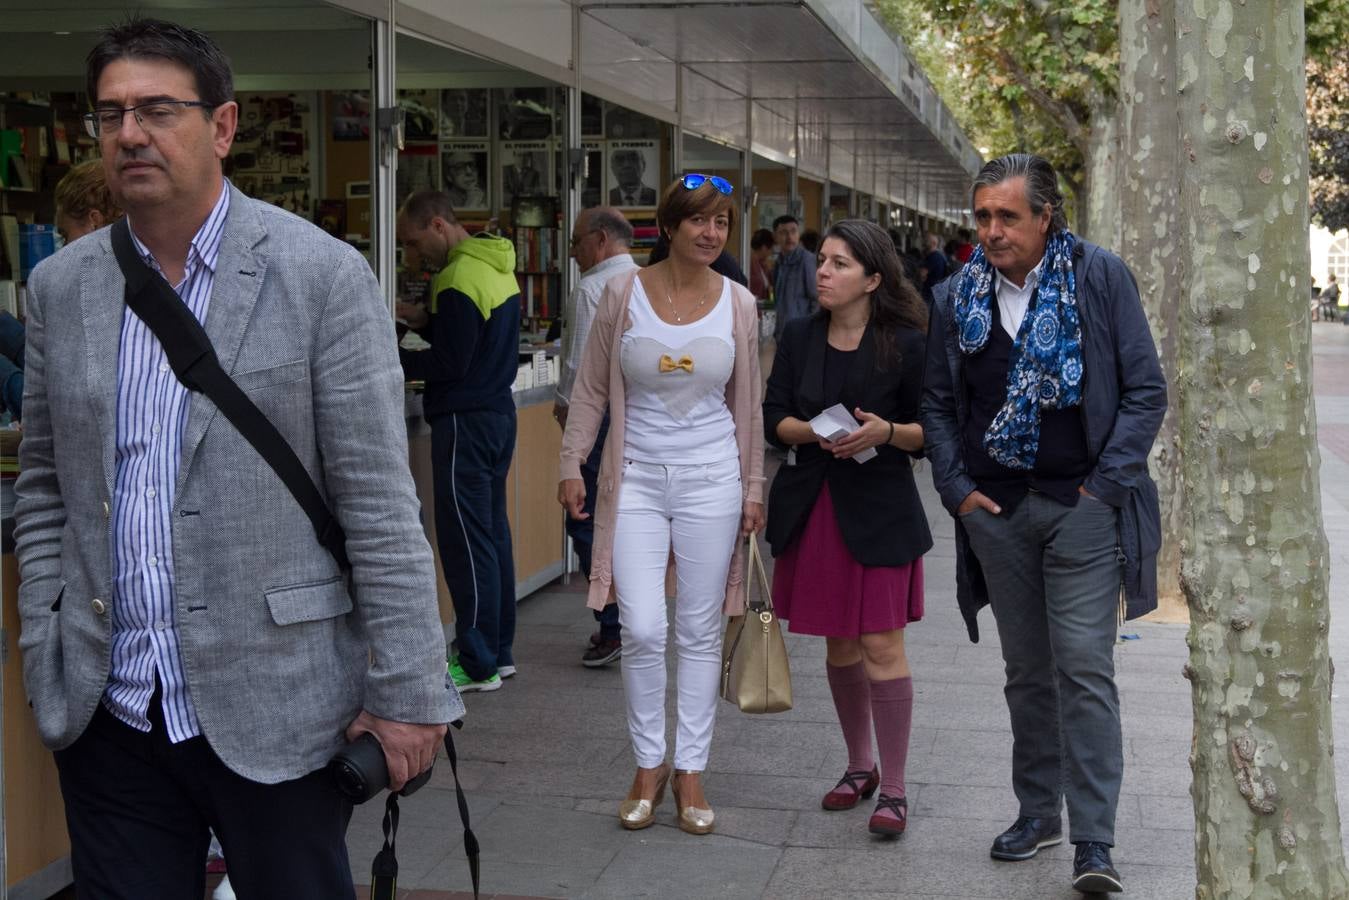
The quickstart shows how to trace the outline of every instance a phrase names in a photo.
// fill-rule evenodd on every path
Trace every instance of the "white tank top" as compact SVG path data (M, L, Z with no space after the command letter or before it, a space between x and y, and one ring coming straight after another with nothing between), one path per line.
M628 307L633 326L621 338L621 362L626 391L624 458L659 464L706 464L739 457L733 418L726 404L725 391L733 370L735 350L733 338L733 297L728 280L722 277L722 290L711 311L702 318L688 324L672 325L661 320L655 313L639 277L634 280Z

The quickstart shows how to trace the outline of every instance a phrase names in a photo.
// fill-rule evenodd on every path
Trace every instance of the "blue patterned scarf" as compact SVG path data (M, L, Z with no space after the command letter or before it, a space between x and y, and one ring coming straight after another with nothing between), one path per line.
M1015 339L1008 374L1006 400L984 435L983 446L991 458L1010 469L1030 470L1034 467L1040 436L1040 409L1067 409L1080 404L1083 372L1080 322L1072 260L1076 237L1065 229L1049 237L1033 306L1028 310ZM967 356L981 351L987 343L992 325L991 304L996 273L979 246L959 275L955 286L954 317L961 352Z

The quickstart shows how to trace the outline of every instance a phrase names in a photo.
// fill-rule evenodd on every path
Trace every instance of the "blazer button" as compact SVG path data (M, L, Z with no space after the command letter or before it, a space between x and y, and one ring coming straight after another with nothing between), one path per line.
M99 615L104 615L106 612L106 605L103 600L95 597L92 601L91 605L95 613Z

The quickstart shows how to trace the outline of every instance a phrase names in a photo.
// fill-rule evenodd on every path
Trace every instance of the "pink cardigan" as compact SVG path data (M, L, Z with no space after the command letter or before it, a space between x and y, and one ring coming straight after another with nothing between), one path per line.
M621 337L632 325L627 309L637 270L614 277L605 286L585 347L570 401L560 458L560 478L581 479L580 467L591 450L607 408L611 423L601 459L596 505L588 606L599 610L612 601L612 563L618 492L623 470L625 383L621 368ZM763 502L764 463L757 305L749 291L733 281L730 285L734 305L733 336L735 351L733 370L726 387L726 402L734 421L745 501ZM726 615L739 615L744 609L744 541L739 539L729 567L724 608Z

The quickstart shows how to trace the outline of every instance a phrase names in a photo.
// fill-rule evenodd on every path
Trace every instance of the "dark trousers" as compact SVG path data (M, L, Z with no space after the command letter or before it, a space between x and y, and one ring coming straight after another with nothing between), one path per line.
M575 520L567 516L565 522L566 532L571 538L580 563L582 573L588 579L590 575L593 544L594 517L598 491L598 475L602 454L608 431L609 421L607 415L602 422L590 454L580 468L586 491L586 497L583 509L590 516L582 520ZM617 603L607 604L603 611L594 611L594 617L600 625L601 640L620 640L621 632Z
M501 665L514 665L512 652L516 613L515 576L507 500L507 480L516 439L516 414L485 410L450 414L431 421L436 527L442 566L455 609L456 642L460 663L469 676L479 681L491 677Z
M1121 572L1116 510L1101 501L1084 496L1071 508L1037 492L1031 492L1009 513L997 516L979 508L961 519L985 574L1005 665L1005 692L1013 734L1013 787L1023 817L1057 816L1066 797L1072 843L1095 841L1112 845L1123 767L1120 709L1114 677L1114 651Z
M336 791L331 778L323 769L296 780L270 785L253 782L229 770L201 736L171 745L163 722L158 691L150 703L152 731L145 734L119 721L101 705L88 728L72 746L55 753L71 842L76 894L80 900L201 900L205 891L205 870L210 830L214 830L222 845L232 886L241 900L342 900L355 897L345 840L352 805Z

